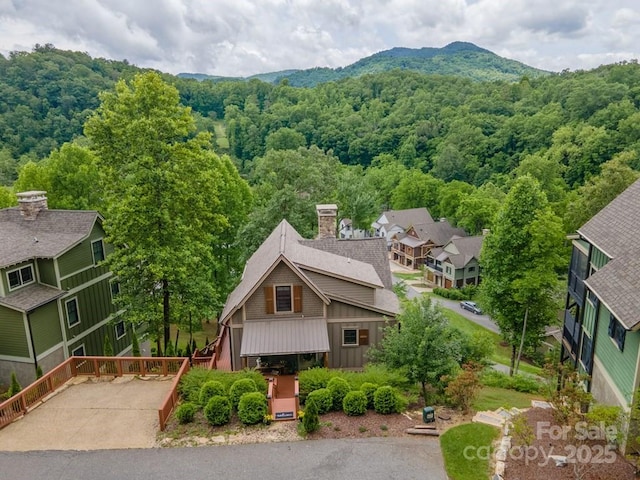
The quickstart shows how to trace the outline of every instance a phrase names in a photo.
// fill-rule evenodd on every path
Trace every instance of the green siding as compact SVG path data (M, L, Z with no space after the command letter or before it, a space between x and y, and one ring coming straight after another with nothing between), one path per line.
M67 330L67 338L71 338L76 335L98 324L115 312L111 299L109 279L105 279L84 289L61 300L64 312L65 302L73 298L77 298L80 317L80 323L69 329L65 312L65 327Z
M40 282L54 287L57 287L56 277L54 264L53 260L49 259L39 259L37 262L38 271L39 271Z
M87 335L75 341L70 341L68 351L69 356L73 350L84 344L85 348L85 354L89 356L95 355L99 356L103 356L104 336L106 333L111 335L112 347L114 344L115 336L113 332L113 325L108 323L99 328ZM118 353L120 350L114 347L114 353Z
M58 305L55 301L47 304L31 313L29 316L36 352L38 355L59 343L63 340L59 318Z
M23 313L13 310L5 308L0 306L0 330L2 333L0 336L0 355L23 357L29 358L29 352L27 336L24 325Z
M584 308L583 325L583 330L587 332L592 339L595 325L595 321L596 311L594 307L591 302L587 301Z
M599 269L608 263L609 259L606 255L594 246L592 246L591 259L591 263L595 268Z
M608 334L608 330L610 314L604 305L601 304L598 322L596 345L595 346L595 354L629 404L631 403L631 399L634 388L633 384L634 380L640 342L640 332L627 331L624 346L624 351L621 352Z
M97 266L99 267L94 267L84 270L61 281L61 288L64 290L69 290L75 288L79 286L87 283L94 279L99 277L109 272L106 266Z
M105 236L104 232L99 224L96 222L89 237L81 242L63 255L58 259L58 263L60 275L62 277L72 274L82 269L93 265L93 258L91 246L91 242Z
M28 265L32 265L33 270L34 280L37 281L35 267L31 261L26 261L11 266L4 269L0 270L1 274L1 280L3 284L3 288L6 296L17 291L23 287L19 287L13 290L9 291L9 285L7 273L14 270L21 268ZM31 286L31 283L27 284Z

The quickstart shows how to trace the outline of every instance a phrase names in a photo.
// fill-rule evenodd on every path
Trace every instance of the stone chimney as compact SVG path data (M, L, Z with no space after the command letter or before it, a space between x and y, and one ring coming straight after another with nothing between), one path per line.
M30 191L26 192L17 193L19 207L21 215L23 216L25 220L35 220L41 210L45 210L48 209L47 199L45 191Z
M323 204L321 205L316 205L316 207L318 218L318 234L317 238L336 238L336 231L337 213L338 207L334 204Z

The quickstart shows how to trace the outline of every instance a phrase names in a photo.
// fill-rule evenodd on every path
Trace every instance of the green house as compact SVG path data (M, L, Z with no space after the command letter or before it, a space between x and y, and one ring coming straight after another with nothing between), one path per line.
M640 181L637 181L579 229L573 241L573 249L570 267L564 318L562 345L562 361L573 363L578 369L592 377L586 386L598 402L622 407L628 413L635 392L640 384L640 277L638 273L640 266L640 248L637 243L640 236Z
M11 372L15 372L23 385L33 382L38 365L45 373L72 355L99 355L103 353L104 336L109 334L115 352L122 354L130 349L131 335L113 304L113 295L118 293L119 285L102 262L110 251L110 246L104 242L103 219L97 211L48 210L45 191L18 193L18 207L0 209L0 332L0 383L8 383Z

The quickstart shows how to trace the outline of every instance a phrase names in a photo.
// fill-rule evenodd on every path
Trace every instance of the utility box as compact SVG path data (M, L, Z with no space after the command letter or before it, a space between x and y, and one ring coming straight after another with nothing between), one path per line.
M431 423L435 422L435 411L433 407L428 406L423 408L423 422L426 423Z

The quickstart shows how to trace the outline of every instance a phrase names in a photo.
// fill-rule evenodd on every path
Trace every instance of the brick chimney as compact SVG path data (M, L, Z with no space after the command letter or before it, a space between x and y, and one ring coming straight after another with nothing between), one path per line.
M318 218L318 234L317 238L336 238L336 231L337 213L338 207L334 204L323 204L321 205L316 205L316 207Z
M21 215L23 216L25 220L35 220L41 210L45 210L48 209L47 199L45 191L30 191L26 192L17 193L19 207Z

